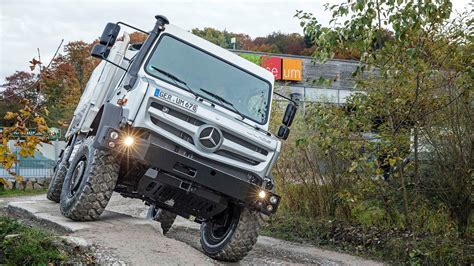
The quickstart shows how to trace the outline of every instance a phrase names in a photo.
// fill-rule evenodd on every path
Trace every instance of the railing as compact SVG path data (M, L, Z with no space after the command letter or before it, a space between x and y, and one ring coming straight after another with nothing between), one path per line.
M53 160L20 160L16 162L10 170L14 172L18 175L26 179L33 178L49 178L52 176L55 163ZM6 169L0 168L0 178L10 179L14 178Z

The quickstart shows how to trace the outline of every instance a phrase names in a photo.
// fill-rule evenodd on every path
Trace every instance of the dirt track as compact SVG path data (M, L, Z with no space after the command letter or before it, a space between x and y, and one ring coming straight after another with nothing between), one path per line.
M200 250L198 225L184 219L178 219L167 236L163 236L158 222L149 222L145 219L147 208L141 201L123 198L119 195L114 195L105 212L98 221L85 223L73 222L61 216L58 205L46 200L44 195L31 197L13 198L6 198L0 199L0 204L5 206L10 202L21 202L10 204L10 210L26 216L34 217L43 221L50 226L59 225L70 231L69 235L82 238L100 246L104 251L112 254L128 264L139 265L174 264L212 264L219 263L204 255ZM295 264L352 265L375 265L380 263L341 253L324 250L307 245L303 245L261 236L253 250L249 254L241 263L246 264Z

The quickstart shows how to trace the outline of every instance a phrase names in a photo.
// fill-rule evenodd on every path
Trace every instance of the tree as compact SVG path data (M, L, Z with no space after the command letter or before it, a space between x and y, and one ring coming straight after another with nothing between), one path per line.
M406 223L410 227L416 217L412 217L411 212L417 207L419 192L423 192L426 196L437 195L450 209L452 214L458 221L458 229L461 235L466 232L471 206L472 165L474 136L471 131L474 126L472 119L473 105L472 83L473 41L472 13L468 12L450 21L452 2L445 0L435 1L388 0L350 1L326 7L333 14L330 26L324 28L313 14L301 11L296 12L306 35L310 37L316 48L313 57L322 61L333 58L341 51L348 51L352 54L360 55L360 64L354 75L358 80L358 87L367 94L353 97L355 110L363 110L365 121L372 121L376 116L383 119L378 128L377 142L364 142L364 153L352 154L350 171L375 169L373 174L381 174L389 167L393 173L391 182L394 189L402 191L401 198ZM432 173L429 184L421 176L422 168L434 169L438 169L436 174ZM432 159L421 161L420 156L421 150ZM324 111L318 115L336 118ZM412 159L409 165L405 165L407 157ZM449 116L459 118L454 121ZM370 156L378 160L369 160Z
M33 156L37 145L43 142L48 142L49 133L49 129L42 114L48 114L47 108L41 106L42 102L42 91L43 87L40 81L44 69L40 60L33 59L31 68L32 72L38 65L40 73L37 80L36 75L24 72L17 72L11 76L7 77L8 83L5 85L6 89L3 94L3 98L2 103L12 100L16 102L17 110L9 110L3 116L4 121L4 126L0 134L1 138L0 149L0 166L5 169L19 181L23 179L19 176L11 169L14 163L17 162L17 155L24 157ZM16 140L14 145L18 148L16 153L13 153L9 145L9 140ZM0 183L4 185L9 185L3 178L0 178ZM34 128L36 135L29 132Z
M79 83L80 93L84 91L86 84L94 68L98 64L99 60L90 56L90 52L93 45L82 41L75 41L67 44L64 48L65 54L65 58L68 63L73 66L75 73L76 78Z

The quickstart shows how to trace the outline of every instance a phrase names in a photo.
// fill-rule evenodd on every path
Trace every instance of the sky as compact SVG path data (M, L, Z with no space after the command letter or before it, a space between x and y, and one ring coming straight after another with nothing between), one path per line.
M327 24L330 18L329 13L324 11L324 3L338 3L340 0L326 0L322 1L306 0L252 0L207 0L201 1L177 0L173 1L165 0L74 0L0 0L0 35L3 40L0 44L0 84L6 83L4 78L12 74L17 70L29 71L29 61L38 55L37 51L39 47L43 63L48 63L63 38L65 44L71 41L82 40L90 42L98 38L107 22L123 21L146 30L151 30L155 21L154 16L158 14L165 15L171 23L187 30L198 28L211 27L232 32L248 34L252 37L263 36L273 32L294 33L302 33L299 22L294 16L297 10L302 10L314 13L323 24ZM471 0L453 0L454 8L460 10L467 6Z

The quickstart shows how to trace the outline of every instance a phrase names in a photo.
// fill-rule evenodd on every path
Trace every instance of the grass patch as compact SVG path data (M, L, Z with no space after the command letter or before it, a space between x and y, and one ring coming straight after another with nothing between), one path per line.
M293 214L280 215L273 216L262 228L261 234L291 241L306 243L347 252L358 255L396 263L409 264L471 265L474 260L474 248L472 244L472 239L463 239L453 235L446 235L422 233L413 233L405 229L391 228L364 227L360 225L345 222L309 219Z
M45 187L44 189L28 190L18 190L14 189L10 190L0 190L0 198L3 197L25 196L37 195L44 194L48 191L47 190Z
M58 249L56 245L53 242L55 237L52 233L42 230L33 228L29 226L22 224L17 221L7 217L0 217L0 264L13 265L45 265L50 263L57 264L64 261L68 258L68 252Z

